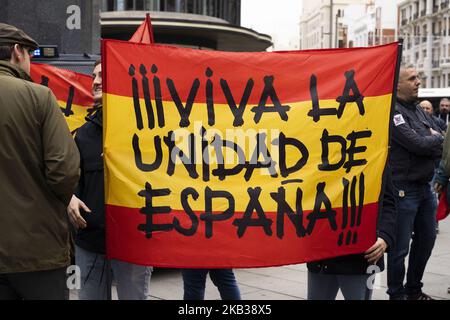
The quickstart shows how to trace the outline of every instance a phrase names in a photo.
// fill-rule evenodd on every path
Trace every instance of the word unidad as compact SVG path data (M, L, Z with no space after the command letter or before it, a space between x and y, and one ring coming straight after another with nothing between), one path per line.
M160 169L164 158L164 154L168 155L166 174L172 177L175 173L176 164L182 163L190 178L197 179L201 176L204 182L210 181L211 175L217 177L222 181L231 176L237 175L244 172L244 180L249 181L252 177L255 169L263 169L268 171L270 177L276 178L280 175L285 178L299 171L307 164L309 157L309 149L298 139L286 136L283 132L277 131L278 135L268 143L267 132L261 132L254 134L252 143L253 149L247 156L244 146L232 140L223 139L221 135L215 133L211 142L207 137L208 130L201 126L198 133L181 134L177 137L176 132L171 131L162 138L158 135L153 137L153 145L149 147L154 149L154 160L146 163L143 159L141 144L145 146L148 151L148 139L143 141L136 133L132 138L132 145L136 167L143 172L150 172ZM365 165L368 161L363 158L356 159L355 156L363 154L368 148L363 145L357 145L360 139L369 138L372 134L370 130L358 131L353 131L345 137L329 134L328 130L324 128L321 139L321 163L316 167L321 171L334 171L344 168L348 174L353 167ZM329 159L330 147L335 144L340 154L337 161L331 164ZM287 157L288 153L292 156L294 152L299 155L294 165L288 165ZM167 147L167 151L163 153L162 140ZM237 163L231 168L225 165L231 163ZM185 141L176 143L180 138ZM188 145L184 149L181 145ZM238 160L233 162L229 160Z

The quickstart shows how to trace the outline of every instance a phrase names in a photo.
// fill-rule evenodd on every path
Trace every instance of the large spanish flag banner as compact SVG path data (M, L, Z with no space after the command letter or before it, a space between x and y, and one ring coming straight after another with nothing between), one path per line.
M252 53L205 51L173 47L104 40L102 44L104 107L104 158L105 162L107 219L107 257L138 264L165 267L195 268L260 267L299 263L365 251L375 242L377 218L384 171L388 153L390 123L399 47L397 43L369 48L305 51Z
M36 63L31 63L31 76L34 82L44 85L50 88L54 94L69 126L70 131L73 132L86 122L85 117L94 111L93 104L93 99L91 90L92 86L92 78L87 75L59 68L44 64Z

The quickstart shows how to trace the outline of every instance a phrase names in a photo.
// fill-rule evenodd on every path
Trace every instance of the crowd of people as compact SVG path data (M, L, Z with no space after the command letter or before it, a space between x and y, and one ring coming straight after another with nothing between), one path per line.
M153 267L106 259L102 130L102 85L101 64L99 60L94 64L92 91L96 112L88 116L84 125L72 137L53 93L46 87L33 83L29 75L31 54L38 44L23 31L13 26L0 23L0 144L0 201L2 208L0 214L0 299L67 299L66 268L74 259L81 272L81 288L78 299L101 300L109 298L113 277L117 286L118 299L148 300ZM370 267L376 265L379 271L385 270L384 254L387 253L388 294L391 300L433 300L422 289L422 279L436 239L437 227L436 215L437 195L446 189L450 174L450 138L445 137L449 120L450 100L442 98L437 116L430 101L417 101L420 79L413 65L401 65L399 75L388 162L383 177L384 187L377 225L377 240L364 253L317 261L308 263L308 299L335 299L340 289L346 299L371 300L372 290L368 285ZM233 269L182 269L185 300L204 300L206 278L208 273L223 299L230 300L242 299ZM408 257L408 269L404 261Z

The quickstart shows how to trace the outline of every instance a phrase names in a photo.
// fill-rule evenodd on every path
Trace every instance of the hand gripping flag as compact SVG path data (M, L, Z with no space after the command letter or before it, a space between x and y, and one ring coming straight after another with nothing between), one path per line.
M397 43L370 48L248 53L207 51L109 40L102 40L105 114L104 139L107 245L108 258L160 267L209 268L264 267L298 263L363 252L376 241L376 223L388 151L390 127L400 47Z

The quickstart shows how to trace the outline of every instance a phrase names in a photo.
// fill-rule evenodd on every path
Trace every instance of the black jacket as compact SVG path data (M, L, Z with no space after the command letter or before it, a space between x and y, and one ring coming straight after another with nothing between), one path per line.
M438 118L441 120L447 125L450 119L449 118L450 115L448 114L442 114L438 113L437 115L437 119Z
M429 117L434 124L436 126L437 126L444 135L447 130L447 125L445 121L433 115Z
M395 245L395 237L397 208L396 201L392 179L391 171L388 165L386 169L385 190L379 206L379 211L377 225L377 237L383 238L388 246L388 250ZM326 274L367 274L368 268L370 265L364 257L364 254L354 254L307 263L307 267L310 272ZM380 271L384 270L384 259L382 256L377 263Z
M105 247L105 218L104 195L103 158L102 133L102 108L91 116L86 118L87 122L76 131L75 140L80 153L81 163L81 174L79 184L75 193L77 197L83 201L91 211L91 213L81 213L87 224L87 228L77 230L74 238L76 245L88 251L104 254L106 252Z
M394 114L394 123L392 131L392 137L390 161L394 181L405 181L425 184L430 182L433 176L436 162L442 155L442 145L444 138L442 135L431 135L430 128L440 132L439 128L435 126L434 122L431 122L423 110L417 104L409 104L397 101L396 108Z

